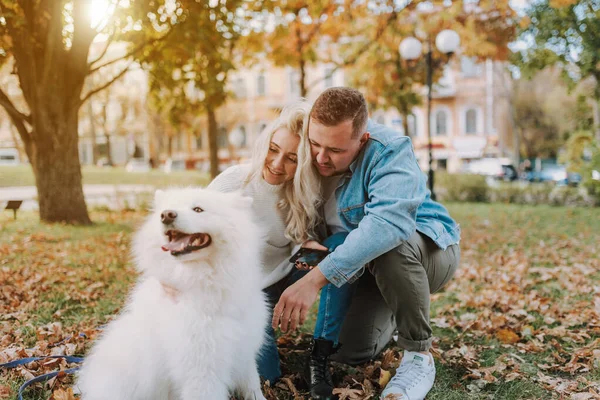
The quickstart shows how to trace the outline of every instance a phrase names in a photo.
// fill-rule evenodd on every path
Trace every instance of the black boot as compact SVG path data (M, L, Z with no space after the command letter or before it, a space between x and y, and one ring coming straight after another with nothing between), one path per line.
M337 351L338 347L335 347L332 341L321 339L314 339L311 353L308 359L306 375L307 382L310 390L311 398L315 400L331 400L335 398L332 393L333 389L333 384L329 368L329 357Z

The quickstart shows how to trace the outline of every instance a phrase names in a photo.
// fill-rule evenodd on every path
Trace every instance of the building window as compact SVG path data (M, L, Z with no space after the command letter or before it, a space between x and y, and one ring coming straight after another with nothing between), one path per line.
M243 78L242 79L241 77L234 80L234 90L237 98L246 98L247 95L245 82Z
M242 136L242 139L241 143L240 148L246 148L247 146L247 134L245 126L241 125L239 128L239 130Z
M217 139L217 148L222 149L228 148L228 143L227 132L225 128L226 127L220 127Z
M259 135L264 131L267 126L267 124L263 122L258 125L258 133Z
M461 72L464 77L477 77L481 75L482 69L480 65L476 61L475 57L470 57L463 56L461 59Z
M435 128L434 132L436 136L440 136L449 134L448 133L448 116L446 111L444 110L438 110L435 114Z
M294 70L291 70L289 74L289 76L290 94L294 96L300 96L301 93L299 79L300 79L300 75L298 71Z
M328 88L333 86L333 69L331 68L325 68L325 75L324 84L325 88Z
M465 113L465 133L468 134L476 134L477 132L477 110L475 109L468 109Z
M258 77L257 80L257 95L260 96L265 96L266 94L266 83L264 74L261 73Z

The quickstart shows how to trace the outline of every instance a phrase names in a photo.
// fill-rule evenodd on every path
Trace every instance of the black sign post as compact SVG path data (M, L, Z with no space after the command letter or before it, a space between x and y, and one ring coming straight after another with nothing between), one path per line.
M18 219L17 218L17 210L19 209L23 202L22 200L9 200L5 208L7 210L12 210L14 215L14 220Z

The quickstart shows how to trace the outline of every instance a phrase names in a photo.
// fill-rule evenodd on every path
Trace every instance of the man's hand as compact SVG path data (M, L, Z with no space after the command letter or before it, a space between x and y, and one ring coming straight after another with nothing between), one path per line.
M313 240L307 240L307 241L303 243L301 247L310 249L328 251L328 248L324 246L318 242ZM308 264L304 262L296 261L295 263L295 267L300 270L309 271L315 268L317 266L313 265L308 265Z
M281 331L285 333L289 329L294 330L305 321L308 312L315 301L320 289L328 283L329 283L318 267L316 267L305 276L285 290L281 296L279 301L275 307L273 313L272 325L275 330L281 323Z

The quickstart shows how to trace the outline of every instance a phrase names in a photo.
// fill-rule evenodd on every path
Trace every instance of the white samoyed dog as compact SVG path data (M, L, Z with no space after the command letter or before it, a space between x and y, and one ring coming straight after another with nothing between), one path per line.
M83 400L186 400L196 399L225 400L234 392L244 399L265 399L262 393L255 359L263 342L267 321L266 301L261 289L260 244L262 232L253 220L251 208L252 199L236 193L221 193L208 190L187 188L156 191L153 212L134 238L133 251L137 267L141 275L122 313L108 325L84 362L78 378L76 389L81 392Z

